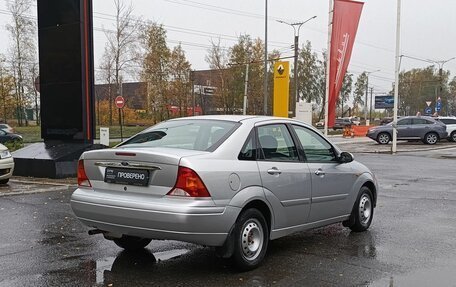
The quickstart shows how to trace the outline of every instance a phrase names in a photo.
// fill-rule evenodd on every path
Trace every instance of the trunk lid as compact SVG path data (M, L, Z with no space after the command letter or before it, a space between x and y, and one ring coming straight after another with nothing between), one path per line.
M120 148L113 149L97 150L84 153L82 157L86 173L94 190L101 191L113 191L139 193L151 195L162 196L166 195L174 186L177 180L178 168L179 163L182 157L204 154L208 152L201 151L166 148L138 148L134 149L130 148L126 149ZM105 181L105 174L107 169L125 172L126 174L141 172L148 175L147 186L141 186L122 183L113 183Z

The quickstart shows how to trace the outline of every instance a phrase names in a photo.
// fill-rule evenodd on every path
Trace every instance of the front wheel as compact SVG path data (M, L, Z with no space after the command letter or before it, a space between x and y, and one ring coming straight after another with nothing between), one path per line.
M361 232L365 231L370 227L373 217L374 211L374 207L373 196L371 191L367 186L363 186L360 190L358 197L353 208L352 213L348 222L343 224L345 225L349 222L352 223L347 226L353 231L356 232Z
M453 142L456 142L456 131L453 131L450 135L449 140Z
M235 225L234 232L234 252L232 258L236 267L243 271L251 270L259 266L265 256L267 250L269 239L269 229L266 221L262 213L258 209L250 208L241 213Z
M137 237L124 235L120 238L117 238L113 239L114 243L120 247L128 251L133 251L137 250L142 249L148 245L151 241L151 239Z
M431 132L431 133L426 134L423 141L426 144L433 145L437 143L439 139L438 135L435 133Z

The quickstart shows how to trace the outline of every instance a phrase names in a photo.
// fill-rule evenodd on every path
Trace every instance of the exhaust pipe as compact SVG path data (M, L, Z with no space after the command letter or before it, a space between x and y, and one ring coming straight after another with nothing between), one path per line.
M97 229L91 229L93 230L89 230L88 233L90 235L94 235L102 233L104 233L104 231Z

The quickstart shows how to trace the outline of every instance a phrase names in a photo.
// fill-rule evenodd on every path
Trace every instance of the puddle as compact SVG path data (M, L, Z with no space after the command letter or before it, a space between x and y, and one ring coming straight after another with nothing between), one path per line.
M123 251L119 253L117 257L108 257L96 261L96 284L103 284L107 282L113 282L116 275L121 274L123 275L120 277L130 276L134 276L134 274L146 274L159 263L169 260L178 258L183 255L191 251L187 249L176 249L165 251L152 253L148 249L144 249L133 252L129 252Z

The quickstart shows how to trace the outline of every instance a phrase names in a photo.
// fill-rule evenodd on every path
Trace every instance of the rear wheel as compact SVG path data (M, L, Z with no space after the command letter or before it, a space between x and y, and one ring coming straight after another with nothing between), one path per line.
M137 237L124 235L120 238L117 238L113 239L114 243L120 247L126 250L131 251L142 249L148 245L151 241L151 239Z
M391 138L391 137L388 133L384 132L382 133L380 133L377 137L377 142L380 144L388 144L390 142Z
M251 270L259 266L263 259L266 253L269 240L269 228L263 215L258 209L251 208L242 212L236 222L234 229L234 251L232 259L235 263L236 267L243 271Z
M426 134L423 141L426 144L433 145L437 143L439 139L438 135L435 133L431 132L427 134Z

